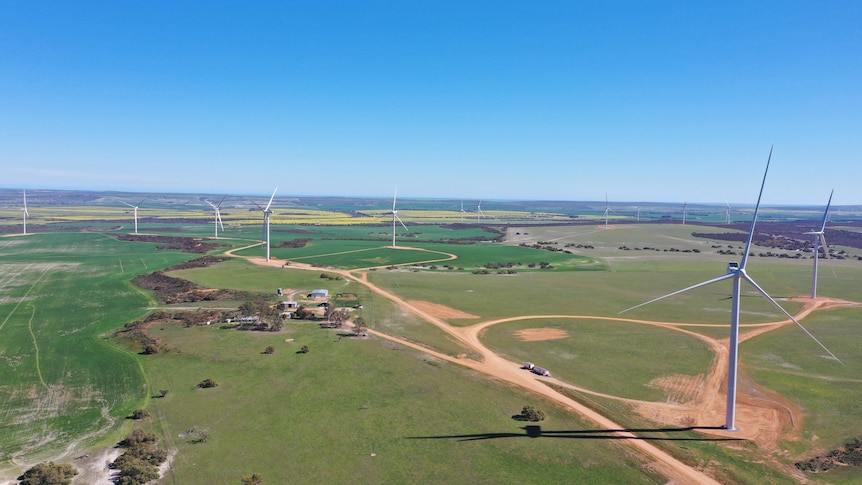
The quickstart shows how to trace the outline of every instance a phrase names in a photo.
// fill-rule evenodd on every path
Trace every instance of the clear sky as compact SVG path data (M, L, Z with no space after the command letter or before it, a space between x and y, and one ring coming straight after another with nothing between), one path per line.
M754 203L770 145L776 145L764 204L824 204L834 187L834 205L862 204L862 2L854 1L496 1L137 1L7 1L0 3L0 187L225 193L268 195L277 184L281 195L390 195L397 185L399 197L596 200L624 201Z

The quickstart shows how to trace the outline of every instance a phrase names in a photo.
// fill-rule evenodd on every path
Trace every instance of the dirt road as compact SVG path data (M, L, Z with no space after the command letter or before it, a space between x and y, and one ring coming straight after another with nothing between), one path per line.
M367 272L375 267L353 270L326 269L365 286L375 293L394 302L404 310L421 318L441 329L481 357L476 360L452 357L377 331L368 331L377 336L477 371L515 385L560 404L595 423L599 427L619 436L624 442L656 460L654 466L672 482L716 484L715 480L702 471L689 466L630 432L617 423L549 387L547 382L593 395L624 401L633 405L637 412L648 419L672 426L697 427L699 432L722 437L755 441L764 451L774 450L780 437L796 433L801 422L801 412L795 405L780 395L762 388L740 372L736 421L740 431L730 431L718 428L724 423L726 384L729 354L728 339L715 339L687 329L702 326L727 326L652 321L587 315L525 315L481 322L467 327L454 327L434 313L437 306L408 301L368 281ZM485 346L480 339L481 332L493 325L511 321L553 318L603 320L657 326L688 334L703 341L716 354L706 375L699 379L688 376L671 376L658 383L676 389L684 402L651 402L634 400L599 393L558 380L536 376L523 370L520 365L500 357ZM815 311L859 304L837 300L800 298L804 308L794 317L799 321ZM792 323L791 319L772 323L741 325L742 328L757 328L740 335L741 342ZM266 261L261 258L245 258L256 264L283 267L283 261ZM308 265L293 262L287 267L302 270L322 270ZM457 259L453 254L434 252L446 256L443 260ZM416 248L398 247L397 250L422 250Z

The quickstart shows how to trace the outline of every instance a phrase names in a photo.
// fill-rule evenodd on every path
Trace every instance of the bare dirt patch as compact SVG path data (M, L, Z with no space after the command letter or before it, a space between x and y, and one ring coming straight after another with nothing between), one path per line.
M568 338L569 334L566 330L553 328L531 328L517 331L513 334L522 341L526 341L530 342L535 341L539 341Z
M408 303L424 312L441 319L473 319L480 317L440 304L425 301L411 300Z

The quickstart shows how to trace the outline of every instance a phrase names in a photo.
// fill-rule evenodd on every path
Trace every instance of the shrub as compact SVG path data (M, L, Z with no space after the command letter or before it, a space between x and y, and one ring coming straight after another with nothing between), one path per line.
M272 346L267 346L263 353L269 355L276 353L275 352L275 348Z
M213 379L208 378L200 382L197 386L197 388L202 388L200 389L217 387L219 384Z
M150 413L147 410L143 409L137 409L133 411L131 418L137 420L144 419L150 417Z
M47 462L38 464L29 469L22 475L17 478L21 485L70 485L72 478L79 473L72 465L66 464L56 464L52 462Z
M541 421L545 419L545 415L542 411L535 409L532 405L524 406L520 414L512 416L513 419L520 421L526 421L537 422Z

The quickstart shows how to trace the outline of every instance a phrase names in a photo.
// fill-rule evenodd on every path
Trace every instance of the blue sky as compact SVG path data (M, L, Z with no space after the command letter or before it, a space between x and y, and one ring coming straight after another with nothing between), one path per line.
M397 185L400 198L604 200L670 202L754 203L770 145L776 145L763 203L824 205L833 187L835 205L862 203L862 1L695 2L691 1L527 2L491 1L315 1L282 2L162 1L138 2L0 2L0 187L225 193L268 195L276 184L280 195L390 195Z

